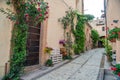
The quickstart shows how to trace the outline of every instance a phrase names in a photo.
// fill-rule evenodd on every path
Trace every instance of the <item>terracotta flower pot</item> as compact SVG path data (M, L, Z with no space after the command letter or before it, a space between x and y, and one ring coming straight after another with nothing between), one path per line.
M111 39L110 41L112 42L116 42L116 39Z
M118 32L118 37L120 40L120 32Z
M68 55L67 54L66 49L64 48L60 48L60 53L64 56Z

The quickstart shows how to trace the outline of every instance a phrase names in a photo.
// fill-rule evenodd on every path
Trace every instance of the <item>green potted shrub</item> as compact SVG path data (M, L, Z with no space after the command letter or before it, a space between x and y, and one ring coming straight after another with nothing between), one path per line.
M50 59L48 59L45 64L47 66L53 66L53 61Z
M113 28L113 29L109 31L109 35L108 40L110 40L112 42L116 42L116 39L120 39L120 28Z

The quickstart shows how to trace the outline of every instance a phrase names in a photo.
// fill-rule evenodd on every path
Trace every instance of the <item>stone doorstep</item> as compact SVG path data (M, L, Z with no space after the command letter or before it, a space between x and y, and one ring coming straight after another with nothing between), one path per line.
M21 80L35 80L35 79L40 77L48 73L49 73L54 70L66 64L79 57L81 55L77 55L73 56L73 59L71 60L66 60L54 65L53 67L48 67L44 66L39 69L37 69L28 73L24 74L21 76Z

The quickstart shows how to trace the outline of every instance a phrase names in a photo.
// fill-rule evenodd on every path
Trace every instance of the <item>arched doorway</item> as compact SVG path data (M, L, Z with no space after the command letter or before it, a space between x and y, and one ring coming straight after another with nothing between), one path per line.
M99 41L98 42L98 46L99 48L103 48L104 47L104 43L103 42L105 38L105 36L101 36Z

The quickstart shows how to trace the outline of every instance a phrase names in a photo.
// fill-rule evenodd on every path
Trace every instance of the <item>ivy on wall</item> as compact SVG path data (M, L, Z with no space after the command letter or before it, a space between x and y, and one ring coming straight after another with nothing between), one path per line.
M78 14L76 10L69 9L71 10L67 11L66 17L65 15L63 18L59 19L59 21L63 24L64 34L64 38L66 39L65 35L67 34L68 36L67 35L67 40L65 41L68 41L66 45L70 46L69 47L68 49L66 46L66 48L69 52L67 53L70 53L70 50L74 49L74 53L77 54L81 54L79 53L84 51L85 39L85 32L84 31L85 25L84 25L86 21L88 21L86 17L83 15ZM71 39L71 34L73 34L75 39L75 40L73 43ZM75 26L74 20L77 16L77 25ZM70 27L70 31L66 33L66 29L69 27Z
M96 30L92 30L91 33L91 35L93 43L93 47L96 47L96 45L99 39L99 35L97 31Z
M84 33L85 29L85 25L84 25L86 21L86 17L83 15L81 15L77 14L77 23L76 27L74 31L75 41L75 45L74 50L75 54L81 54L79 53L84 51L85 39L85 31Z
M65 46L67 52L69 57L71 57L73 47L72 46L74 42L72 42L72 35L74 28L75 24L74 26L74 21L77 11L76 10L72 10L70 7L68 11L66 11L66 16L64 16L64 17L59 19L59 23L60 21L62 25L63 23L64 35L64 40L66 41ZM66 30L70 29L69 30L69 31ZM67 31L67 32L66 33L66 31Z
M15 12L12 12L12 11L8 9L4 10L3 8L0 9L0 13L1 12L7 15L7 19L8 18L14 22L16 24L14 24L11 43L12 43L12 54L10 60L10 69L8 73L8 74L5 75L2 80L20 80L20 75L23 71L24 67L24 63L26 59L26 46L28 30L29 26L36 26L38 22L39 23L46 19L47 18L48 18L47 14L49 13L47 11L48 5L49 4L42 1L32 0L25 1L27 0L8 0L7 3L9 5L13 5L15 10ZM38 8L35 7L37 6Z

